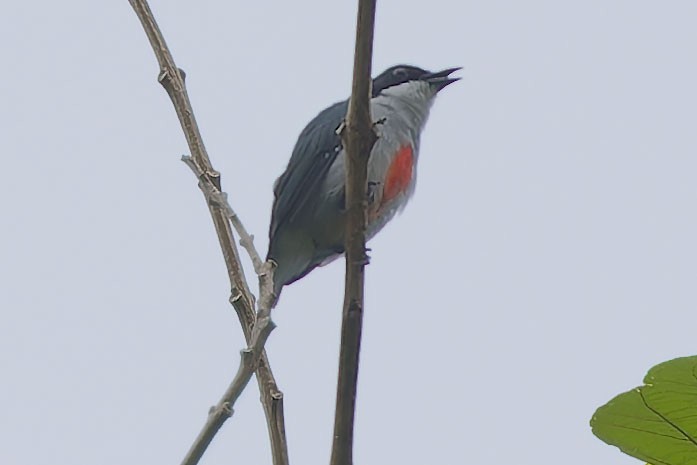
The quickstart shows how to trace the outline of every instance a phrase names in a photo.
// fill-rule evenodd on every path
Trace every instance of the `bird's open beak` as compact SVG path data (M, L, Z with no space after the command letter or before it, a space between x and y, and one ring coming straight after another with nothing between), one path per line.
M437 72L427 73L421 76L421 80L426 81L433 85L437 92L441 90L447 86L461 79L460 77L451 77L448 75L463 68L459 67L454 67L446 69Z

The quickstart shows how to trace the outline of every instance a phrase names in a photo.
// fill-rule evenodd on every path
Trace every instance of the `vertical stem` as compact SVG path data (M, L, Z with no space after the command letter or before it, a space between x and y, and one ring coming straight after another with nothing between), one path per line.
M346 169L346 196L347 218L345 239L346 265L345 297L343 306L341 340L334 432L331 465L352 465L353 436L364 300L364 270L367 260L365 244L366 218L367 169L369 156L376 139L370 110L371 68L376 0L359 0L352 91L346 122L342 132L342 137L347 158Z

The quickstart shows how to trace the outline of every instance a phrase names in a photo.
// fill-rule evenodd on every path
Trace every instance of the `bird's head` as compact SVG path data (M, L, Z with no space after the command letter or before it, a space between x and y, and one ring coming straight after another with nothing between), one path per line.
M450 84L460 79L459 77L450 77L450 74L462 68L458 67L449 68L436 72L431 72L415 66L407 65L402 64L390 67L375 78L373 79L372 96L376 97L388 89L412 82L423 82L428 84L434 95L441 90Z

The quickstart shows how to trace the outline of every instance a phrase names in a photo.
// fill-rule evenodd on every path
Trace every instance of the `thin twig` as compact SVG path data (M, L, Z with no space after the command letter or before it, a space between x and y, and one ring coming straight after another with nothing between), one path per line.
M220 174L213 169L201 137L186 90L183 73L176 65L146 0L129 0L144 29L156 56L160 69L158 80L166 90L176 110L191 153L189 165L199 177L199 186L206 197L211 215L223 254L232 290L230 300L237 313L249 348L242 352L242 359L238 373L219 402L211 411L207 422L183 462L187 465L196 464L212 439L225 421L232 413L232 406L255 370L257 377L270 438L274 465L288 465L288 459L283 410L283 396L277 386L263 347L274 325L270 318L269 295L272 291L272 279L273 267L269 264L260 264L261 260L254 249L252 238L246 231L232 209L226 210L227 200L221 188ZM240 234L247 250L251 256L260 281L260 318L254 313L255 301L246 281L230 225L230 221L245 234Z
M198 463L216 433L227 419L233 414L233 406L249 382L257 364L261 353L268 337L276 325L269 319L265 319L261 325L255 325L258 330L249 348L240 351L241 359L236 375L219 402L210 411L205 425L194 442L182 463L187 465Z
M233 406L248 383L256 367L258 374L268 370L266 377L273 380L264 351L264 347L270 333L275 327L270 315L273 291L273 265L269 262L263 263L253 245L253 239L248 233L227 200L227 195L219 190L205 175L191 157L183 156L182 160L199 179L199 186L206 198L212 212L216 210L223 211L228 219L234 218L241 236L246 237L246 248L253 261L259 278L260 298L258 304L259 309L251 326L241 319L249 347L241 352L241 361L237 373L216 406L211 408L207 421L182 462L183 465L192 465L198 462L208 446L223 424L233 413ZM287 464L287 458L282 398L282 393L273 385L269 386L271 394L265 401L262 385L262 376L258 377L271 440L274 463ZM244 293L234 289L229 302L238 309L240 302L244 302ZM223 230L228 232L230 223L225 223ZM236 257L234 261L239 267L239 262Z
M263 267L264 263L254 245L254 237L250 235L228 201L227 194L217 189L215 185L207 181L205 175L194 161L192 157L184 155L182 160L203 183L202 188L209 203L223 210L240 237L240 244L248 253L252 261L256 274L261 275L264 271Z
M341 132L347 158L346 169L346 197L347 219L345 240L346 264L345 298L343 308L339 369L331 465L352 465L353 437L364 299L364 270L368 260L366 253L366 221L367 167L370 153L377 139L374 129L370 109L371 68L376 0L359 0L358 9L352 92L346 120Z

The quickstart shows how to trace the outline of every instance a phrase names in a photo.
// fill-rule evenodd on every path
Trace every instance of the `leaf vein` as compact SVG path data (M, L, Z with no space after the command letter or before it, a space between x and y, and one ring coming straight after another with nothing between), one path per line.
M638 392L642 401L646 407L652 412L661 418L667 423L684 436L689 441L695 446L697 447L697 441L685 431L667 417L651 406L650 406L645 397L642 391L639 388Z

